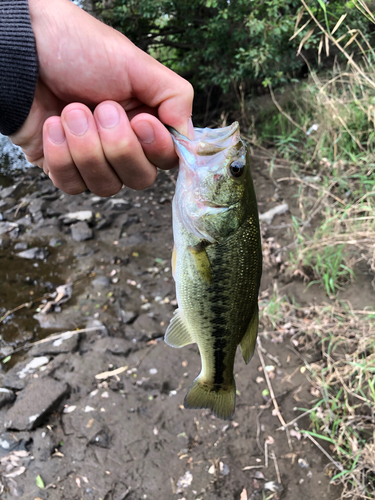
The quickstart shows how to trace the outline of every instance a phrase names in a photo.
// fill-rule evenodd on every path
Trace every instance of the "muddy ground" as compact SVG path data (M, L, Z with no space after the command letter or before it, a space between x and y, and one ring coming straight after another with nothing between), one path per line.
M174 284L170 268L172 244L171 205L176 173L160 173L154 186L140 193L125 188L113 198L102 199L88 192L73 197L59 192L39 169L31 168L25 172L3 177L0 199L0 317L26 303L1 321L1 344L0 398L0 498L10 498L63 500L80 499L114 500L167 499L236 500L272 498L321 500L338 498L340 491L330 484L326 471L328 459L292 425L288 433L279 429L281 424L271 401L258 352L247 367L238 355L235 371L238 392L235 416L232 421L224 422L201 410L184 410L184 396L201 367L196 346L174 349L163 343L163 334L176 306ZM281 338L261 333L263 357L283 419L288 423L302 413L298 408L308 408L312 399L309 382L303 373L303 357L291 341L292 332ZM298 212L295 195L297 187L274 183L263 160L253 156L252 169L261 214L284 201L289 204L289 212L274 219L272 226L263 225L264 241L273 236L281 247L291 242L285 227ZM325 298L319 287L312 287L304 295L302 282L286 280L280 274L280 264L274 259L264 271L261 290L263 299L272 293L274 281L301 304ZM373 293L369 280L364 279L360 288L365 296ZM63 337L41 343L48 335L68 332ZM68 285L56 296L57 287L72 282L72 296ZM298 422L301 428L309 428L308 416ZM13 350L36 343L27 349Z

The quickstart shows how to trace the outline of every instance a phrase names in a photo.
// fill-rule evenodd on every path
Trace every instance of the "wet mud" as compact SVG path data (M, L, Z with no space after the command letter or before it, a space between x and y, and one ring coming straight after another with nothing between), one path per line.
M273 342L260 333L263 350L246 366L238 354L235 366L237 401L235 416L232 421L221 421L205 410L185 410L182 405L185 394L200 370L200 360L196 345L174 350L164 343L163 335L176 306L174 286L170 265L172 245L171 206L176 173L160 172L155 185L141 193L126 189L109 199L101 199L88 192L73 197L58 191L41 171L33 168L8 178L0 192L0 317L7 317L1 321L0 422L0 498L128 500L153 499L235 500L271 498L333 500L341 493L331 484L325 470L328 460L313 444L291 426L288 432L280 430L281 423L267 391L263 363L271 377L273 389L285 423L293 420L312 400L309 382L301 371L303 360L286 337L282 343ZM275 218L273 225L264 228L263 235L276 238L281 247L291 241L284 227L298 211L294 195L296 187L284 186L276 191L263 161L254 156L252 169L261 213L284 201L288 202L290 211ZM296 294L300 303L320 299L321 289L312 287L304 295L302 282L280 282L290 295ZM272 291L274 281L279 279L280 264L275 263L264 270L261 292ZM72 294L66 301L58 300L57 286L72 283ZM32 258L21 257L19 253L38 248ZM48 301L52 302L48 313L42 313ZM302 419L303 426L308 427L307 416Z

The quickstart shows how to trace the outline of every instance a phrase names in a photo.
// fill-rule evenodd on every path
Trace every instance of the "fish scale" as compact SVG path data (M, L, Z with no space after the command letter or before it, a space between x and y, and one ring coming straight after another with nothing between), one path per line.
M250 172L248 151L240 138L238 124L217 131L210 129L195 129L197 140L190 140L173 131L176 150L180 157L180 170L173 202L173 227L175 247L172 263L174 278L176 282L176 294L179 307L176 311L166 332L165 341L174 348L197 342L202 363L201 373L194 382L185 399L185 408L210 408L218 418L228 419L233 415L235 404L235 387L233 368L237 346L240 345L244 360L248 362L254 350L258 323L258 294L262 263L257 205ZM244 168L240 179L231 176L230 169L233 164ZM204 162L199 155L200 147L204 152Z

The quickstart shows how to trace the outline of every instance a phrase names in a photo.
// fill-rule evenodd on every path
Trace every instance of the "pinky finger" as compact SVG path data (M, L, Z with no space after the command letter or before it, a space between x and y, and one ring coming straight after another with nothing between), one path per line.
M73 161L61 122L60 117L55 116L47 119L43 128L44 170L49 176L56 187L69 194L74 195L85 191L87 187Z

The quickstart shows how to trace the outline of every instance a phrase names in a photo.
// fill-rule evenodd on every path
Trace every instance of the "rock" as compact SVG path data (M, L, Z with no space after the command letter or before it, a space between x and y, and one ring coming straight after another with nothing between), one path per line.
M22 450L22 451L26 450L27 441L29 440L27 433L21 433L21 437L18 433L17 437L14 433L5 432L0 435L0 456L4 456L11 452L16 450L18 451Z
M4 249L8 248L10 243L9 238L3 237L1 237L0 240L0 249Z
M57 247L62 245L64 242L63 240L56 238L51 238L51 240L49 242L49 246L53 247Z
M32 200L29 205L28 208L29 213L33 215L33 216L39 212L43 212L47 205L45 200L38 198L39 199Z
M79 222L71 226L72 236L74 240L79 241L85 241L93 238L93 232L88 226L86 222Z
M27 386L24 391L20 393L14 405L7 413L5 425L7 429L24 430L30 430L36 428L50 412L54 410L62 399L69 391L68 385L50 378L44 378L40 379L33 379Z
M0 198L4 199L10 197L14 197L18 196L18 195L22 189L23 185L24 185L22 181L21 182L14 184L14 185L7 188L3 188L0 192Z
M137 233L128 236L119 240L119 246L124 247L132 247L140 245L146 242L147 240L146 236L142 233Z
M112 222L112 217L108 217L106 218L102 218L96 223L95 228L99 230L105 229L111 226Z
M104 207L108 209L111 209L115 211L120 211L125 210L131 208L131 206L130 201L127 200L122 198L109 198L104 206Z
M35 247L24 251L17 254L18 257L29 259L35 259L42 260L46 259L49 255L49 251L43 248Z
M77 222L85 222L90 223L93 221L94 215L92 211L91 210L87 210L85 211L81 211L69 213L64 215L60 216L64 224L71 224Z
M130 311L120 310L120 312L123 323L127 324L131 324L137 317L138 315L136 312L132 311Z
M19 231L18 229L18 225L19 224L6 221L1 221L0 224L0 235L7 233L10 234L12 231L12 236L18 235Z
M5 388L0 388L0 408L1 408L7 404L13 402L15 398L15 394L12 391Z
M72 352L76 350L79 342L80 337L79 334L67 332L58 339L49 341L42 344L35 345L30 351L30 355L34 356L38 356L53 355Z
M32 360L28 359L12 367L5 375L3 379L2 385L7 388L15 390L19 390L23 389L26 385L29 377L34 373L42 366L46 365L49 361L49 358L45 357L39 357Z
M33 442L32 452L36 460L47 461L51 455L58 446L61 435L60 437L55 433L47 428L40 428L35 431L32 436Z
M26 250L28 248L28 244L25 242L21 242L17 243L14 247L14 250Z
M108 331L107 329L102 322L96 319L91 319L87 322L86 327L88 329L93 328L97 328L97 332L99 334L97 335L104 336L108 335Z
M151 338L154 334L158 334L162 333L161 326L153 318L146 314L143 314L138 317L132 325L133 329L143 334L147 334L147 336Z
M264 213L259 215L259 220L268 223L266 224L271 224L273 219L275 215L280 215L286 213L289 209L289 207L287 203L283 203L283 204L277 206L271 209Z
M30 227L32 224L33 223L31 218L30 215L27 215L17 220L17 224L25 228Z
M103 288L101 287L107 288L109 287L111 283L109 278L105 276L98 276L92 281L92 285L96 288Z
M131 341L121 338L110 337L106 337L104 342L103 347L106 352L110 352L111 354L123 356L128 356L133 349L134 345Z

